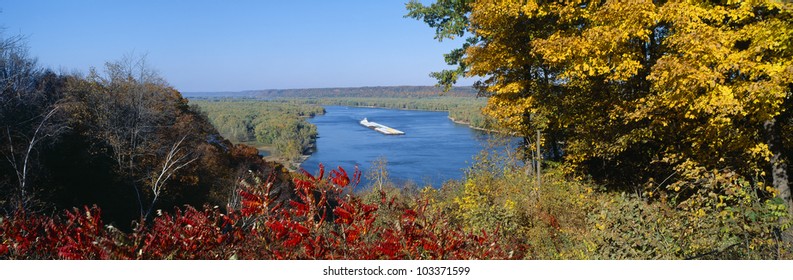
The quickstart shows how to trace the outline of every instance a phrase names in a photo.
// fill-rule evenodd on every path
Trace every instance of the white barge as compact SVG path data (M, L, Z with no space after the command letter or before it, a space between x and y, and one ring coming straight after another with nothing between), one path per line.
M406 133L381 124L375 122L371 122L366 119L368 118L365 118L359 123L364 126L372 129L378 132L388 135L403 135Z

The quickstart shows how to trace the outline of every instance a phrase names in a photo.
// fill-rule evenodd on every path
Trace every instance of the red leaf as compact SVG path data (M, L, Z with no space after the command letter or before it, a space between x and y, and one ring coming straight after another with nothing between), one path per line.
M407 209L404 212L403 216L402 214L402 220L410 223L414 222L417 216L417 213L411 209Z
M306 235L309 233L309 229L301 224L294 224L292 227L296 232L302 235Z
M346 172L343 168L339 166L338 171L336 170L331 170L331 181L335 184L342 187L346 187L350 182L350 180Z
M353 226L345 232L346 238L346 242L348 243L352 243L357 240L360 235L360 230L356 227Z
M319 172L318 179L321 180L323 179L324 175L324 166L321 162L319 165Z
M378 210L378 207L375 205L371 205L363 204L361 208L364 213L364 215L368 215L373 212Z
M290 206L294 208L296 212L297 215L302 215L308 211L309 210L307 205L306 204L295 201L290 201Z
M293 247L297 245L301 242L302 242L303 237L296 233L290 233L289 236L285 242L284 240L284 246L289 247Z
M352 214L348 211L341 207L336 207L333 211L334 215L338 216L337 217L336 222L339 223L347 224L348 225L352 223Z

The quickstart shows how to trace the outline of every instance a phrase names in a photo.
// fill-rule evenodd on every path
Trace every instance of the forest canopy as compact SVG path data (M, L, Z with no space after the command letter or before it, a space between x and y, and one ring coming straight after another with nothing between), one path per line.
M446 61L458 68L437 73L441 85L451 85L455 80L450 74L482 78L475 86L490 96L484 113L527 138L540 129L544 136L541 145L564 152L551 154L612 187L630 189L639 195L653 196L652 189L679 190L706 172L735 172L765 193L766 185L774 186L763 197L779 196L792 211L788 175L791 171L791 86L793 82L793 4L781 1L574 1L562 2L485 0L481 1L443 0L426 6L416 1L407 4L408 16L424 21L436 30L436 39L470 36L463 45L446 56Z
M0 153L5 164L0 165L0 208L4 213L49 211L96 204L103 209L105 221L122 228L130 227L129 221L151 217L154 210L189 204L199 207L206 203L223 205L233 201L233 182L246 170L268 171L281 170L262 161L255 149L234 145L222 137L202 113L190 106L186 100L148 65L144 57L127 57L107 63L102 71L92 70L87 74L59 74L38 66L36 60L29 56L23 40L17 37L0 39L0 78L2 89L0 108Z

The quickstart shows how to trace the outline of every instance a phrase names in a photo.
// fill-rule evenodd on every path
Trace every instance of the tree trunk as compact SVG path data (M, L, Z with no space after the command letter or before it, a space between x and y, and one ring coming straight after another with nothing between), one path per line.
M525 150L523 157L526 164L525 173L526 176L533 176L535 167L534 153L530 150L531 144L531 137L528 133L524 133L523 142L523 146Z
M773 155L770 160L770 167L772 179L772 185L778 192L780 197L784 202L787 208L789 216L793 218L793 201L791 197L791 191L787 171L788 167L787 158L784 158L779 137L780 132L776 124L776 120L772 120L764 122L764 127L768 146Z
M781 152L775 152L771 160L772 182L773 186L779 193L780 198L783 199L787 207L789 216L793 218L793 201L791 197L791 193L787 171L788 167L786 160L782 158Z

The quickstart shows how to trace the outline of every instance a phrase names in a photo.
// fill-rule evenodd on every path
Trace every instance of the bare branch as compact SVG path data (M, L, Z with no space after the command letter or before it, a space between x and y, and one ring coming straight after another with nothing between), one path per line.
M58 111L59 107L56 106L51 109L42 119L34 131L29 141L27 141L27 146L22 157L22 163L17 162L16 154L11 134L11 131L9 127L6 128L8 139L10 153L6 157L16 174L18 181L19 195L18 206L25 208L25 202L28 198L27 187L27 180L29 167L30 157L35 146L42 138L47 136L50 134L46 134L41 137L38 137L48 120Z
M157 174L156 179L152 182L151 189L154 197L150 206L144 218L147 218L150 214L164 187L169 179L179 170L185 167L196 160L197 158L188 159L190 153L184 153L181 146L186 137L184 135L180 140L173 145L163 161L162 166Z
M22 183L20 187L24 198L25 196L26 180L29 158L32 150L34 146L38 140L36 139L39 133L44 125L55 113L58 109L60 108L56 106L48 112L39 124L34 133L30 141L26 153L25 151L25 156L23 166Z

